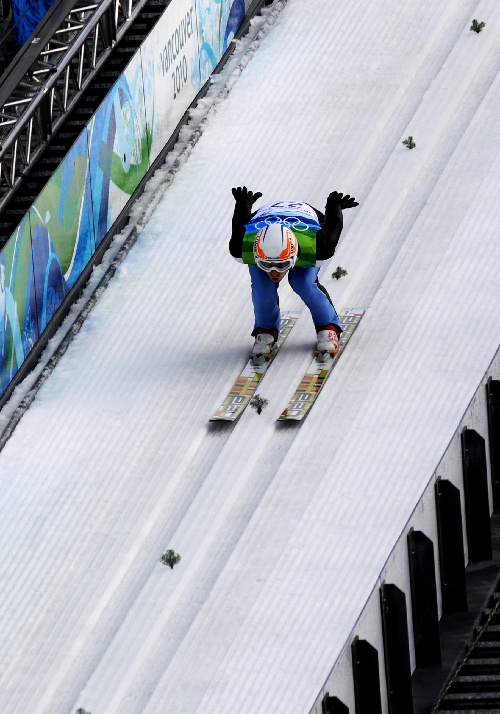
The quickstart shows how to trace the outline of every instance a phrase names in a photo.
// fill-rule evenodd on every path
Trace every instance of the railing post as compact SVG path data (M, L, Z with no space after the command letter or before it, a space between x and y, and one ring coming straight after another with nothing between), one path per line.
M379 661L377 649L371 645L368 641L360 639L356 637L351 645L355 703L356 714L382 714L379 667Z
M441 664L441 651L435 570L434 548L432 542L423 532L411 530L408 536L409 567L410 573L414 641L416 662L417 667L422 667Z
M493 508L494 512L500 512L500 381L491 379L490 377L486 385L489 444L492 492L493 496Z
M447 480L438 479L435 486L437 518L439 551L439 560L441 579L441 589L443 609L443 614L450 614L468 611L465 571L465 561L463 537L462 515L459 489Z
M464 488L466 512L466 523L469 557L470 563L492 559L492 553L490 519L486 462L485 441L475 430L466 428L462 431L462 455Z
M384 648L389 714L414 714L413 700L406 602L405 594L396 585L383 583L380 590Z

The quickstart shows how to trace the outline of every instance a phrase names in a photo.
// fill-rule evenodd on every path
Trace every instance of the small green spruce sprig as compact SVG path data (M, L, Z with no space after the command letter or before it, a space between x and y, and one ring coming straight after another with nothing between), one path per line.
M181 560L181 556L173 550L170 549L163 553L160 559L160 562L165 565L170 567L171 569Z
M473 19L470 28L471 31L478 33L480 33L485 26L485 22L478 22L478 20L477 19Z
M348 274L347 271L340 266L337 266L336 270L332 273L332 278L338 280Z
M410 150L416 147L416 143L414 141L412 136L408 136L402 143Z
M259 415L261 414L263 409L268 405L268 400L262 397L258 394L255 394L251 399L249 403L251 407L255 409Z
M76 714L91 714L91 713L82 708L78 708L80 709L77 709Z

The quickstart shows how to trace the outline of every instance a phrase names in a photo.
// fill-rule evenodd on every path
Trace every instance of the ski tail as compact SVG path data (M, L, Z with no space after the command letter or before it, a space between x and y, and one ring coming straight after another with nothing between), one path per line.
M228 394L221 405L214 414L210 417L210 421L235 421L243 412L254 395L263 378L298 319L299 314L290 312L282 315L280 332L275 349L270 359L260 364L255 365L251 357L231 388Z
M358 325L364 313L363 309L345 309L339 317L343 327L343 331L339 341L339 348L335 357L325 362L320 361L316 356L311 362L287 406L278 418L278 421L301 421L307 416L329 376Z

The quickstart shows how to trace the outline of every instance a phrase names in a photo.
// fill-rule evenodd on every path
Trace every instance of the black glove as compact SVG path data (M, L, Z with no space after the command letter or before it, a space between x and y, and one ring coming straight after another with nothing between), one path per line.
M243 201L248 202L250 206L258 200L262 195L260 192L254 193L243 186L243 187L232 188L232 194L234 198L237 203Z
M335 191L330 193L327 200L326 205L325 211L327 211L335 205L339 205L342 210L354 207L360 204L354 198L347 194L345 195L339 192Z

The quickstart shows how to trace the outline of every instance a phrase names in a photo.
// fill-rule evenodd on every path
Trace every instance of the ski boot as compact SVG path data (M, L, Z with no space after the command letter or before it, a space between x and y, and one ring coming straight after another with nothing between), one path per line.
M323 363L330 361L337 355L339 347L339 335L338 328L332 324L330 324L317 329L317 343L315 351L316 358L318 362Z
M255 338L255 340L250 357L251 357L253 366L259 366L272 359L277 349L277 343L278 331L275 329L256 328L252 334Z

